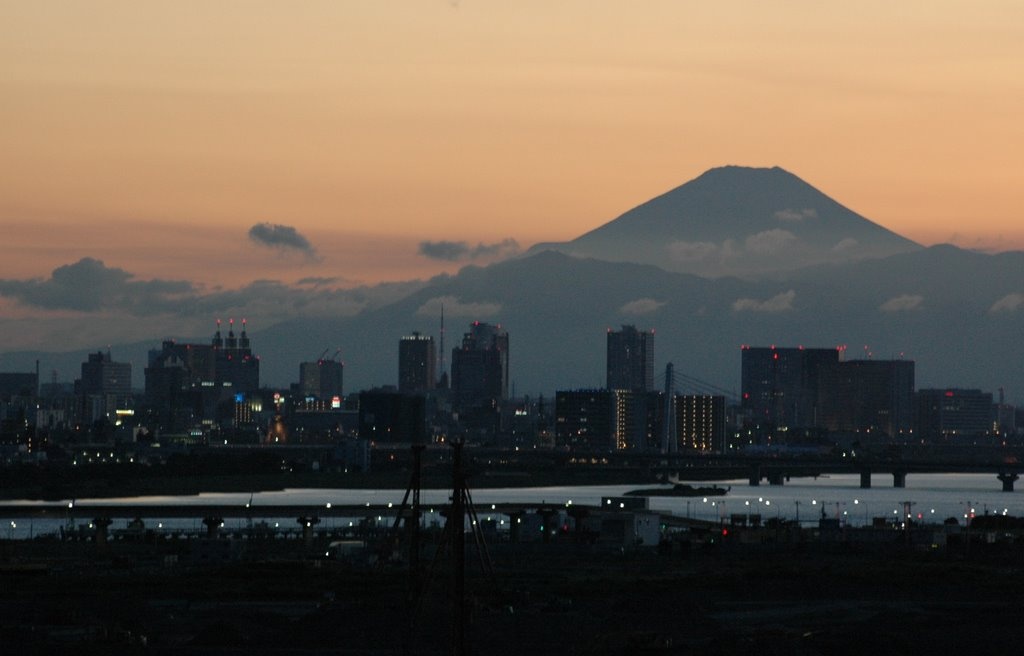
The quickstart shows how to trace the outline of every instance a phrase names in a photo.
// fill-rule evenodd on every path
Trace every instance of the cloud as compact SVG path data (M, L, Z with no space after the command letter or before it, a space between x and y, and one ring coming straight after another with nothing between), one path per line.
M440 316L442 307L446 316L477 318L488 318L497 315L502 309L501 303L475 302L464 303L453 296L443 296L429 299L416 310L415 314L419 316Z
M513 256L520 251L520 246L515 239L508 238L501 241L489 244L481 243L471 247L466 241L421 241L418 248L419 254L430 259L452 262Z
M787 208L773 213L773 217L782 222L798 222L817 217L817 211L811 208L807 208L800 210L796 210Z
M619 310L620 313L638 315L651 313L657 310L666 304L664 301L660 301L650 298L640 298L625 304Z
M735 312L746 311L774 313L786 311L793 309L793 304L796 294L794 290L790 290L763 301L747 298L743 298L736 300L733 304L733 309Z
M761 254L774 254L783 250L797 239L795 235L788 231L780 229L774 229L765 231L747 237L745 241L746 249L751 252Z
M259 245L275 249L284 252L298 252L310 259L317 259L316 251L308 239L301 234L293 227L279 224L261 223L252 226L248 233L250 239Z
M345 282L345 280L339 277L323 277L311 276L298 279L295 284L300 286L323 287L340 284Z
M1011 293L1001 298L994 303L989 310L990 313L1009 312L1014 312L1024 306L1024 294L1018 293Z
M86 257L74 263L58 267L53 270L49 279L13 280L0 280L0 295L17 300L21 304L40 308L89 312L107 309L121 309L133 313L165 310L194 295L196 288L188 281L159 279L144 281L134 280L134 275L118 267L107 267L102 260Z
M709 260L718 256L720 248L715 244L710 242L697 242L675 241L668 245L669 256L674 260L682 262L700 262Z
M148 318L158 316L196 317L234 312L251 316L263 315L276 321L285 316L351 316L365 309L385 305L414 292L425 284L421 281L342 289L333 289L330 278L305 278L295 285L269 280L256 281L242 288L207 290L185 280L136 280L134 274L117 267L108 267L102 260L86 257L74 263L57 267L49 277L23 280L0 279L0 297L17 302L20 307L35 313L40 311L73 312L102 316L117 315Z
M919 295L902 295L890 299L879 306L879 310L886 312L911 311L922 309L923 296Z
M834 252L839 253L851 250L859 246L859 242L857 239L848 237L841 240L834 245L831 250Z

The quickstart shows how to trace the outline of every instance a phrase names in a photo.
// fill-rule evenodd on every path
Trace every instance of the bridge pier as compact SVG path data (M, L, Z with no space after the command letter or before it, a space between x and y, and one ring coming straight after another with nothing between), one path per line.
M1014 492L1014 483L1019 479L1019 475L1014 472L1000 472L997 476L998 480L1002 482L1002 491L1007 492Z
M895 471L892 473L893 479L893 488L905 488L906 484L906 471Z
M521 536L521 527L522 519L525 514L523 511L517 511L509 514L510 523L509 540L511 544L516 544L520 542Z
M860 489L871 489L871 477L872 473L870 469L863 469L860 473Z
M557 516L557 511L549 508L542 508L537 510L537 512L542 518L542 539L544 544L547 544L551 542L552 530L555 524L555 519Z
M751 465L749 473L749 485L755 487L760 485L761 473L761 468L759 464Z
M218 538L220 528L223 524L223 518L219 517L208 516L203 519L202 522L206 527L207 533L206 537L212 539Z
M107 548L108 534L108 529L112 522L111 518L105 517L98 517L93 519L93 525L95 529L94 540L98 551L104 552Z
M784 481L785 477L782 472L770 472L767 476L768 481L770 486L780 486L784 485Z
M313 539L314 529L313 527L320 523L319 517L315 516L307 517L303 516L296 519L302 529L303 539L306 546L311 546Z

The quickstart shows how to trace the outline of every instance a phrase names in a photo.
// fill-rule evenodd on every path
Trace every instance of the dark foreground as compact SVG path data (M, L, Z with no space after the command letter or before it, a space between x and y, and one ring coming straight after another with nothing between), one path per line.
M883 654L1006 653L1024 641L1021 605L1024 600L1024 555L1014 546L990 550L980 545L968 553L891 550L867 553L840 544L827 549L797 547L779 551L737 550L718 543L691 550L621 552L580 545L533 544L494 550L495 578L482 576L474 551L469 560L467 641L469 653L486 654ZM122 654L451 654L450 578L446 559L437 561L414 622L407 603L408 575L404 564L382 568L323 559L296 541L251 547L238 562L199 566L157 554L148 546L115 544L103 555L91 543L3 542L0 553L0 640L5 654L117 653Z

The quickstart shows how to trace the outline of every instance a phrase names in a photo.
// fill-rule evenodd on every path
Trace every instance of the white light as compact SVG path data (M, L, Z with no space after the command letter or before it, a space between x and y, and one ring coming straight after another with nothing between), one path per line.
M326 508L329 509L332 507L331 501L326 503Z

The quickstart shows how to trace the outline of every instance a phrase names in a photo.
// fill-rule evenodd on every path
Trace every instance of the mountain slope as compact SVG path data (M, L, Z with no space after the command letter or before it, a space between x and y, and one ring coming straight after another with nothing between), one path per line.
M916 249L920 246L847 209L796 176L780 168L752 168L729 166L710 170L696 178L629 211L614 220L566 243L537 245L531 252L553 249L572 254L612 261L627 261L657 265L668 270L714 277L729 275L749 276L795 269L819 263L840 262L883 257Z

